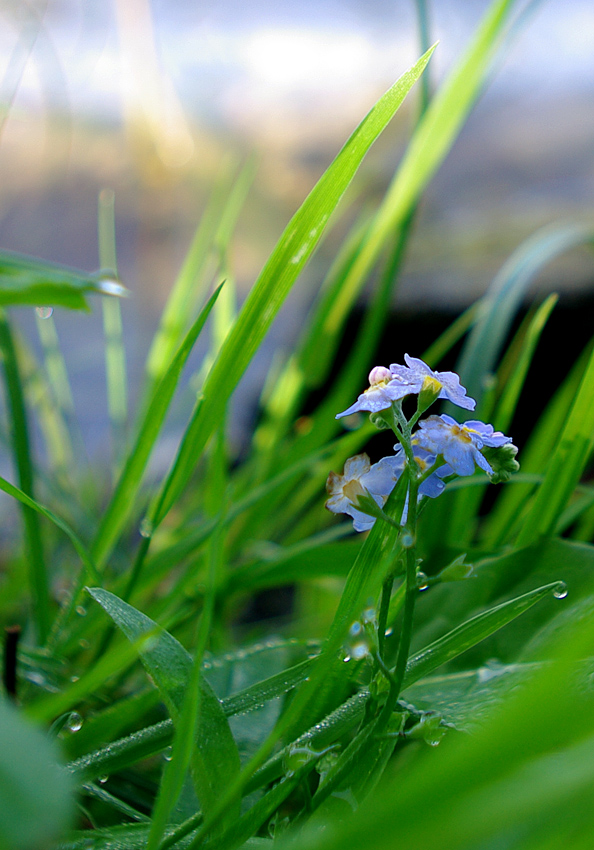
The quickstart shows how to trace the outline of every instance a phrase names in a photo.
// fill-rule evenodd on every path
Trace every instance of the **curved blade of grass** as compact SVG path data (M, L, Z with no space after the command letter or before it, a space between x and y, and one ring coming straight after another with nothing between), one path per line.
M244 304L237 321L227 338L204 385L203 392L181 445L173 467L151 512L151 519L157 524L163 519L184 488L207 441L220 422L229 397L255 353L292 286L320 240L328 220L355 174L366 152L390 120L426 66L432 53L432 48L409 70L394 85L376 104L364 119L290 221Z
M10 418L13 464L16 469L20 486L19 492L33 499L34 495L34 466L31 455L28 418L24 398L19 366L11 329L5 313L0 307L0 345ZM37 512L21 499L21 510L24 527L30 590L35 628L40 643L45 642L50 628L50 599L49 580L45 558L40 524Z
M525 518L516 542L516 546L527 546L542 536L552 533L560 517L575 489L588 461L594 447L594 353L593 353L580 385L578 392L552 456L547 466L544 480L539 488L529 513Z
M156 637L149 643L140 648L141 661L157 686L174 722L179 723L183 719L184 698L192 679L193 662L191 657L178 641L159 627L148 617L110 593L99 588L92 588L88 591L104 609L130 641L136 641L148 633L156 633ZM194 776L202 806L206 812L213 807L238 772L239 760L237 749L221 704L210 686L203 676L199 674L200 704L200 721L197 725L193 758Z
M104 566L133 508L150 455L161 429L183 368L192 349L201 332L221 290L221 284L204 307L188 332L171 363L154 389L148 404L133 447L128 456L118 483L108 506L104 513L92 547L92 554L100 570Z
M481 302L481 313L465 344L457 370L470 396L476 399L479 406L484 390L484 378L494 370L497 358L505 341L514 316L530 283L542 268L558 256L574 247L594 240L594 227L578 224L560 227L546 227L526 241L515 251L496 276L487 295Z
M89 577L99 582L100 578L97 569L85 546L68 524L50 510L4 479L0 476L0 489L16 499L29 508L44 516L48 519L67 535L85 567Z
M71 309L89 310L86 299L87 295L96 293L123 296L128 292L122 285L110 279L105 281L101 273L91 274L52 264L33 257L2 251L0 255L0 305L6 306L19 304L61 306Z

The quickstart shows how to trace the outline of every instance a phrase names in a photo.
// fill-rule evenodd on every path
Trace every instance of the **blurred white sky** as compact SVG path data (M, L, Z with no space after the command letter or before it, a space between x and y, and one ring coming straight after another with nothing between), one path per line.
M371 89L386 88L418 55L412 0L309 0L297 3L290 0L203 0L199 3L180 0L49 0L45 3L4 2L1 7L0 60L5 70L32 8L43 13L43 25L26 66L16 102L23 106L48 104L62 108L69 104L74 113L117 120L135 98L146 107L147 89L154 88L155 73L161 72L166 97L171 101L178 97L188 117L232 124L257 120L262 113L291 108L319 111L355 100ZM544 0L496 79L496 88L549 96L566 88L592 90L594 83L594 3L590 0ZM442 40L433 64L435 72L448 66L463 46L488 4L482 0L435 0L430 5L431 38Z

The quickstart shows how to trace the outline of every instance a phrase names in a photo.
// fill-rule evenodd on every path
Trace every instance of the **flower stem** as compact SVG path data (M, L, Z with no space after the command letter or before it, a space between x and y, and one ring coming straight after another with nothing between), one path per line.
M391 595L394 579L394 575L392 571L382 585L378 618L378 631L377 636L378 654L383 663L385 643L385 635Z

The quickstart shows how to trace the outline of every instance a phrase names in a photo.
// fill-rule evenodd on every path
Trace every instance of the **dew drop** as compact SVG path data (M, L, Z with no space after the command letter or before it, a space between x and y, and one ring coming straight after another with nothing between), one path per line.
M75 607L76 614L82 617L86 616L87 612L86 608L83 607L85 606L80 605Z
M412 548L415 543L415 539L413 535L407 532L402 535L401 540L401 544L403 548L408 549Z
M118 297L124 297L128 295L128 291L118 278L117 273L110 269L102 269L96 274L97 284L97 288L101 293Z
M566 584L564 582L560 582L558 588L553 591L553 596L558 599L563 599L567 597L568 592Z
M141 520L139 529L140 535L146 539L151 538L154 531L154 526L151 520L146 517Z
M50 306L39 306L35 308L37 316L41 319L46 319L50 318L53 314L54 308Z
M81 715L77 712L71 712L68 719L67 723L65 724L67 729L74 733L78 731L82 728L83 723L83 719Z
M98 782L103 785L104 784L108 781L109 777L107 775L103 775L98 777Z
M428 578L424 572L420 571L417 574L417 590L422 591L428 589L429 585Z
M343 662L346 663L350 662L351 660L351 656L349 655L345 655L343 658Z
M356 637L361 634L363 627L359 621L355 621L351 626L349 630L350 637Z
M393 634L393 629L394 628L390 627L386 629L384 633L387 638Z
M172 752L172 747L168 747L164 752L163 756L166 761L171 761L173 753Z

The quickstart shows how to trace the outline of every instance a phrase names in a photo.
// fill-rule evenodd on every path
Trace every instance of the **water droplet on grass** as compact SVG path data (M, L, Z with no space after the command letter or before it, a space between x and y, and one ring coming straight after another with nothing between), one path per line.
M429 583L428 578L424 572L420 571L417 574L417 587L419 591L423 591L429 588Z
M50 306L39 306L35 308L37 316L41 319L45 319L50 318L53 314L54 308Z
M98 782L103 785L104 784L108 781L109 777L110 776L104 775L98 777Z
M553 596L558 599L563 599L567 597L568 592L566 584L564 582L560 582L557 588L553 592Z
M68 719L67 723L65 724L67 729L74 733L78 731L82 728L83 723L83 719L81 715L77 712L71 712Z

